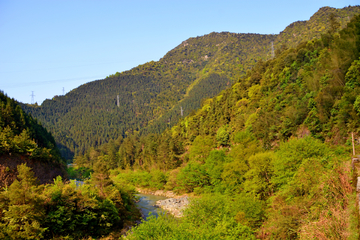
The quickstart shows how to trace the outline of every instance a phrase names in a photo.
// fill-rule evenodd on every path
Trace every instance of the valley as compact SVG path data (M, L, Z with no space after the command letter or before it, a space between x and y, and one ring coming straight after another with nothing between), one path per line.
M360 235L358 200L356 189L358 174L352 167L351 160L360 150L360 6L350 6L340 9L323 7L308 20L292 23L280 33L267 35L243 33L215 32L185 40L159 60L140 65L124 72L112 74L106 78L84 84L65 95L44 101L42 105L18 103L4 93L0 92L0 239L304 239L358 239ZM176 217L170 214L157 214L153 217L147 215L155 200L150 203L138 192L165 193L188 197L181 199L181 211ZM169 200L157 204L172 207L180 200ZM85 182L80 185L70 178Z

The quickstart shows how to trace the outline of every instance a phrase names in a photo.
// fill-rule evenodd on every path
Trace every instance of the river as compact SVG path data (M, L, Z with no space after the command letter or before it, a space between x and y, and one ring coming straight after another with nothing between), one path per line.
M151 213L151 214L157 217L161 212L165 212L162 209L154 206L156 202L156 201L161 200L167 199L168 197L152 195L148 194L137 194L135 195L139 197L139 201L136 204L139 209L141 209L141 211L144 216L144 220L145 220L149 217L150 211ZM84 184L84 182L83 181L75 180L75 183L77 187L78 187Z
M161 212L163 212L165 211L160 208L154 207L156 201L161 200L167 199L167 197L162 196L158 196L146 194L137 194L135 195L139 197L139 201L136 204L138 208L140 208L144 216L144 220L146 220L149 216L150 211L152 214L153 215L157 217Z

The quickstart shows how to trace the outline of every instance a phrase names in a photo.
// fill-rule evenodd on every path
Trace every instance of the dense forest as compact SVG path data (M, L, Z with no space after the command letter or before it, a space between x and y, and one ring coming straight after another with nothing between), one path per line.
M0 91L0 170L5 177L0 190L0 239L253 239L360 239L359 207L355 189L357 173L351 163L353 141L355 151L360 152L360 21L360 6L341 9L321 8L310 20L293 23L278 35L215 33L186 40L157 62L150 62L127 71L109 76L105 79L85 84L67 94L45 101L41 106L18 104ZM170 191L190 196L190 205L184 210L183 217L176 218L168 214L152 217L138 225L133 225L141 216L134 203L136 188ZM34 162L51 167L65 164L59 152L70 159L75 152L74 167L68 168L69 176L83 178L85 185L59 176L50 183L41 185L36 177L36 168L31 166ZM2 167L2 163L15 163L16 168ZM9 171L16 178L6 181Z
M1 133L0 137L1 141L0 150L0 154L13 153L20 153L28 155L32 157L40 157L47 152L51 153L54 157L54 161L61 161L60 155L53 137L38 121L27 114L22 110L20 105L13 99L10 98L2 92L0 92L0 121Z
M0 92L0 188L10 184L15 178L17 174L17 165L23 163L29 164L35 168L36 175L42 183L49 182L58 175L65 176L65 160L61 157L60 152L56 145L54 138L37 120L26 114L15 100L8 97L2 92Z
M188 39L169 52L157 62L152 61L125 72L112 74L105 79L92 82L83 85L63 96L57 96L50 100L44 101L41 106L23 104L22 108L36 118L52 133L61 152L63 157L70 159L76 154L83 154L87 148L100 146L112 139L122 138L134 134L159 134L167 128L174 126L178 121L200 107L202 99L213 97L243 77L260 61L264 62L290 47L295 47L298 43L319 37L331 28L329 17L333 13L333 20L339 24L338 28L343 28L353 15L360 12L360 8L357 6L338 9L327 7L322 8L308 21L297 22L290 25L280 34L265 35L257 34L241 34L225 32L219 33L214 32L203 36Z
M264 149L269 149L290 138L310 135L320 140L335 144L344 144L351 131L356 132L358 128L359 100L357 96L359 61L359 43L356 18L346 29L340 31L336 30L337 22L333 22L333 29L322 35L322 38L301 43L297 47L284 50L275 58L267 61L260 61L241 79L215 97L203 100L201 108L195 111L161 134L151 133L144 135L136 133L124 138L120 137L99 148L91 148L82 156L78 156L75 160L92 163L101 152L109 153L111 165L124 168L131 166L149 169L156 167L162 169L167 169L177 167L184 161L187 153L191 156L193 147L203 149L207 146L220 148L229 146L236 135L245 132L249 133L259 141Z
M137 133L110 142L76 157L75 162L80 166L91 167L101 162L113 169L112 174L122 183L144 188L161 189L202 196L194 199L181 220L166 216L160 216L138 226L127 239L296 239L359 239L358 213L350 165L351 133L358 139L360 123L360 98L358 94L360 87L360 15L353 17L347 27L341 30L338 20L332 14L329 18L330 28L320 38L302 42L294 48L283 49L275 58L258 62L247 74L217 96L203 101L200 108L160 134L141 135ZM354 146L359 151L359 141Z
M135 208L133 190L125 187L110 178L108 171L104 164L99 163L92 167L93 173L90 180L84 185L77 185L75 181L65 182L63 177L66 176L64 159L60 157L60 152L55 143L53 136L34 119L23 111L20 106L15 100L8 97L0 91L0 239L77 239L85 237L96 237L106 235L110 233L120 236L121 230L134 223L134 219L140 219L140 212Z
M114 237L120 238L122 230L134 224L135 220L140 218L139 210L135 207L133 195L134 191L123 186L117 181L110 179L108 172L102 164L97 164L94 168L94 172L90 180L83 184L77 185L75 181L65 182L59 175L52 184L40 185L31 168L24 164L19 164L17 168L18 175L16 180L10 185L0 190L0 239L89 239L96 238L110 234Z

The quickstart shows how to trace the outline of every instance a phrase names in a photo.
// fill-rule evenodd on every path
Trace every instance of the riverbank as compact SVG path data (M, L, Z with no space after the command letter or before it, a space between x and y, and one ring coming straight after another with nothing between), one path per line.
M136 194L138 201L135 203L142 215L142 218L146 221L150 215L151 212L151 215L156 217L164 211L160 208L156 206L156 202L160 200L165 200L168 198L163 196L158 196L149 194L145 194L139 193L140 194Z
M142 194L146 194L158 196L163 196L169 198L179 198L184 197L189 195L187 194L178 195L172 191L159 190L155 190L140 188L136 188L136 192L137 191Z
M154 190L138 188L136 189L139 193L144 194L167 197L167 199L161 200L156 201L155 206L161 208L165 210L171 214L176 217L182 217L183 215L183 210L188 206L189 202L189 196L188 194L178 195L171 191L158 190L152 191Z
M189 200L188 196L184 196L186 197L176 198L171 198L163 200L158 200L155 205L156 206L161 208L167 211L176 217L182 217L183 215L183 210L187 208L189 204Z

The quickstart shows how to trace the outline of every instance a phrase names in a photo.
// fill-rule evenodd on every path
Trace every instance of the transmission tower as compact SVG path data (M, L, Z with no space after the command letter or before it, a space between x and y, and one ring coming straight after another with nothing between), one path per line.
M273 40L271 43L271 57L274 58L275 57L274 46Z
M63 86L63 95L65 95L65 91Z
M32 93L30 96L32 97L31 100L31 104L34 104L34 95L35 97L34 92L33 90Z

